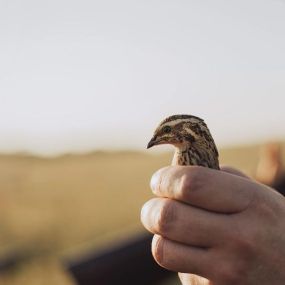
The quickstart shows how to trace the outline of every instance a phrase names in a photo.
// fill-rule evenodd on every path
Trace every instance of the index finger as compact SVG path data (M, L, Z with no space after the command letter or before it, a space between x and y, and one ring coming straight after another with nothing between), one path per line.
M240 212L247 208L254 197L254 194L258 184L247 178L220 171L198 166L171 166L158 170L153 176L151 180L151 187L153 191L157 196L175 199L188 204L208 210L223 213L235 213Z

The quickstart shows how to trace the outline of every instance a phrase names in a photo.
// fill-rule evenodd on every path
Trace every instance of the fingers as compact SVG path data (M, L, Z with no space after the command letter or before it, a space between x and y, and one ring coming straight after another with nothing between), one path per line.
M204 247L211 247L215 245L220 245L222 240L227 234L229 226L227 216L207 211L173 200L165 198L155 198L148 201L143 207L141 217L142 222L147 229L154 234L158 234L168 239L193 246Z
M178 200L193 206L221 213L235 213L240 212L247 208L254 196L255 183L254 183L249 179L228 173L198 166L173 166L161 169L154 174L151 181L151 186L154 194L161 197L165 197Z
M166 268L170 270L178 272L192 273L200 275L206 277L208 276L208 270L211 265L211 256L206 249L202 249L188 246L175 242L162 238L161 236L155 235L153 239L152 246L152 253L157 263Z
M192 274L182 273L178 273L179 277L183 285L209 285L213 284L208 280L202 277Z

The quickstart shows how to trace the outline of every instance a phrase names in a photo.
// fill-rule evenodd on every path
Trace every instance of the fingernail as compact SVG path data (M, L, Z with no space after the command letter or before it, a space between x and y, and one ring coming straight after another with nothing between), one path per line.
M160 171L158 171L154 173L151 179L150 186L153 192L155 192L159 184L160 176Z
M144 225L148 214L148 208L146 204L144 204L141 210L141 220Z
M154 216L157 211L155 211L156 208L154 202L155 204L155 200L153 199L150 200L144 204L141 210L141 221L145 228L150 230L154 220L155 220Z

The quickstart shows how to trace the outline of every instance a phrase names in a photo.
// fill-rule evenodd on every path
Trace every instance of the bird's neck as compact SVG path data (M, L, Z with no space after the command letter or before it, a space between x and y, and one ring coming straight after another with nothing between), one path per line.
M174 156L172 161L172 165L194 165L203 166L215 169L219 169L219 165L218 158L214 155L212 154L200 147L196 148L192 145L181 145L175 147L175 151Z
M187 163L189 156L188 154L190 147L186 145L178 145L180 146L175 146L175 150L172 162L172 165L189 165L189 163Z

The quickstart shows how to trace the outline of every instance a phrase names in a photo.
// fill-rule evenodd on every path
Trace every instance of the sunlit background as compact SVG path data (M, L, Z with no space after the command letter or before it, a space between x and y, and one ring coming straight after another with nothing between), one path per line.
M98 149L128 148L143 149L155 125L166 115L178 113L194 114L203 117L210 126L218 144L223 145L255 142L270 137L281 138L285 136L285 114L284 109L285 95L285 36L285 2L276 0L222 1L83 1L10 1L2 0L0 5L0 151L25 151L47 154Z
M169 154L148 155L135 151L144 151L155 127L165 116L184 113L203 117L208 124L221 152L221 159L253 174L258 155L257 145L267 141L282 141L285 137L285 0L198 1L194 0L182 1L137 1L125 0L89 1L59 0L41 1L0 0L0 153L0 225L1 261L13 254L22 258L16 261L17 267L0 275L0 284L53 284L70 285L74 282L61 266L59 260L92 252L117 240L121 240L143 231L139 221L140 206L151 196L148 184L151 173L171 160Z

